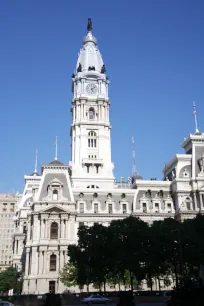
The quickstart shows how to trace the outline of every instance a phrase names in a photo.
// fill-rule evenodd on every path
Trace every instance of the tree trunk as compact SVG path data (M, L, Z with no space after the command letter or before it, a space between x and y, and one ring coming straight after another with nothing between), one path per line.
M130 274L130 280L131 290L133 293L133 275L131 271L129 272Z
M158 279L159 291L161 291L161 287L160 278L158 276Z
M121 290L120 283L118 284L119 288L119 292Z
M157 278L155 277L156 290L157 291L158 290L157 283Z
M152 278L150 274L149 273L149 278L150 286L150 290L153 291L153 289Z
M104 292L106 292L106 281L104 279Z

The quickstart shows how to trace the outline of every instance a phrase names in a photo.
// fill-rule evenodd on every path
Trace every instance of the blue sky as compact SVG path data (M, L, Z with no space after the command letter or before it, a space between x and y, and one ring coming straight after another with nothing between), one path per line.
M93 21L93 33L97 38L100 50L107 68L110 84L112 136L112 159L115 165L115 177L128 177L132 170L132 151L131 138L134 134L137 171L146 179L153 177L162 178L162 168L175 154L184 152L180 146L184 138L195 131L192 113L192 101L196 100L199 129L204 132L204 92L203 88L204 74L204 0L152 0L100 1L36 0L29 1L25 0L13 1L8 0L0 2L0 97L1 109L0 132L1 136L0 165L0 192L14 192L23 190L24 182L23 176L34 171L35 149L39 149L39 164L50 162L54 157L54 143L56 134L59 139L59 159L66 163L70 160L70 154L71 92L71 75L75 68L77 57L83 37L86 33L87 18L91 17Z

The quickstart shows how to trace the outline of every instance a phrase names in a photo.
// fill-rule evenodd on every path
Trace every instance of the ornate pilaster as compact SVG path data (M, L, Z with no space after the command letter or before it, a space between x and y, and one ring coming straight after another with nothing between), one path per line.
M25 276L28 276L29 272L29 269L28 271L29 267L29 263L30 253L30 249L28 248L26 248L26 259L25 272Z

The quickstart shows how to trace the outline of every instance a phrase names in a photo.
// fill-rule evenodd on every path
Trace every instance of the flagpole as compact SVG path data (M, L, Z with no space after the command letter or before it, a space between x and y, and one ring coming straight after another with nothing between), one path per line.
M58 138L56 135L55 149L55 160L57 160L58 146Z
M195 123L195 125L196 133L200 133L199 132L197 121L196 107L195 101L194 100L193 105L194 111L193 112Z
M37 173L37 168L38 154L38 150L36 148L36 155L35 164L35 168L34 173Z

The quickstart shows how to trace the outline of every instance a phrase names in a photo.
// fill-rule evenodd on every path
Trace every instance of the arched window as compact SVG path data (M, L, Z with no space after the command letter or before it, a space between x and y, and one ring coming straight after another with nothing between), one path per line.
M191 199L188 197L186 197L186 205L188 210L192 209L191 208Z
M95 112L94 108L90 107L92 108L89 108L89 119L91 120L95 119Z
M97 136L96 132L92 131L91 130L88 134L88 147L95 148L96 148L97 144Z
M53 195L52 199L53 201L57 201L58 199L58 190L54 189L56 190L53 190Z
M52 254L50 257L50 271L56 271L56 255Z
M58 224L55 222L54 221L51 225L50 234L50 239L58 239Z

